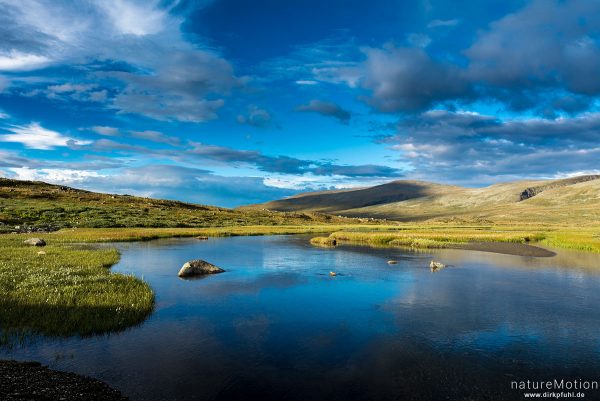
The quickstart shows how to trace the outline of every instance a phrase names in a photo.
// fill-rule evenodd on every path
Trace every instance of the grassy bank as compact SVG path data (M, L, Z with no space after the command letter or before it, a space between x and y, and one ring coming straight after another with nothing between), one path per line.
M43 248L27 246L18 241L2 236L0 242L0 323L5 335L33 332L57 336L76 335L87 335L123 329L143 321L153 308L154 297L149 285L134 277L111 273L109 268L119 260L119 253L113 249L82 249L69 245L51 244Z
M373 231L363 231L352 229L333 232L328 238L318 237L315 242L322 243L329 242L362 244L372 246L422 248L449 248L470 243L491 242L500 242L534 244L555 248L560 248L600 253L600 227L589 227L577 229L551 226L533 227L477 226L456 227L444 225L404 225L396 227L392 230L388 229Z

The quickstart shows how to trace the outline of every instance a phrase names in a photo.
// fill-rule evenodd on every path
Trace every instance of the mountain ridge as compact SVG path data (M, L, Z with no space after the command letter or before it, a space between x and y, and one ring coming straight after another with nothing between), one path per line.
M495 184L479 188L470 188L422 181L398 180L368 188L303 193L292 197L243 207L240 209L264 209L278 211L306 211L326 213L349 217L375 218L405 221L445 220L461 218L468 221L487 220L494 222L508 222L506 221L569 223L588 220L600 221L600 206L600 175L584 175L575 177L552 180L523 180Z

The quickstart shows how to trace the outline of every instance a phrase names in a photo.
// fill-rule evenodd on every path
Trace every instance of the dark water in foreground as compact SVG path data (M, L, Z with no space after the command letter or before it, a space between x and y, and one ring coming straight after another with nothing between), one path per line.
M176 239L115 245L122 251L122 260L114 269L144 277L157 292L156 312L142 325L117 334L81 339L40 339L22 348L0 351L0 358L37 360L58 369L72 371L102 379L135 400L502 400L521 399L522 391L510 390L511 380L574 378L600 380L600 258L596 255L562 253L553 258L531 258L458 250L446 250L418 253L397 250L348 247L321 249L309 246L307 236L211 238L207 241ZM175 276L183 262L199 257L227 269L227 273L187 282ZM431 256L454 266L433 274L427 269ZM600 399L600 391L587 391L586 400ZM398 265L387 265L389 257L399 260ZM340 274L330 278L329 270Z

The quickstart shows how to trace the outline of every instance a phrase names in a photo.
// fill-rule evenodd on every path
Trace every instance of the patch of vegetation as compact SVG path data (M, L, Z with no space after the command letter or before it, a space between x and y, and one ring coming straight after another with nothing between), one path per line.
M420 248L439 248L454 244L474 242L507 242L524 243L532 241L538 241L546 237L542 232L518 231L510 231L506 229L490 229L486 230L482 228L452 228L436 226L426 227L414 228L401 231L391 232L364 232L344 231L332 233L331 237L339 241L358 242L370 243L377 245L406 246Z
M323 247L327 247L327 248L331 247L335 247L337 245L337 241L334 238L330 237L313 237L315 238L311 238L310 243L315 246Z
M50 244L43 248L23 245L21 239L0 237L0 325L5 335L31 332L54 336L87 335L119 330L142 322L152 311L154 300L153 292L146 283L132 276L111 273L109 268L119 260L119 253L113 249L85 249L71 245Z
M570 249L574 250L600 253L600 227L596 228L580 228L576 230L572 229L563 229L548 233L545 238L541 242L542 244L551 247Z
M590 228L576 230L559 227L525 227L481 226L453 227L445 225L406 225L392 228L388 227L381 230L374 230L362 231L352 228L348 230L338 231L325 238L321 237L315 241L336 240L339 244L343 242L368 245L372 246L422 248L451 248L462 244L488 242L501 242L531 244L539 244L551 247L596 252L600 253L600 229Z

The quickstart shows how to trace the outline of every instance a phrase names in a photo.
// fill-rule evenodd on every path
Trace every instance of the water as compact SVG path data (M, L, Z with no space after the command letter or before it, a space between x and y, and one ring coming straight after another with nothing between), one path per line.
M600 271L598 255L562 252L555 258L532 258L459 250L421 252L353 247L323 249L311 247L306 236L212 238L207 241L175 239L113 245L120 249L123 257L114 270L143 276L156 292L156 310L144 324L119 333L89 338L50 339L42 338L12 350L0 350L0 358L37 360L58 369L77 372L99 378L135 400L468 400L500 400L521 399L521 392L509 389L512 380L569 378L600 379ZM180 280L176 275L183 262L200 257L226 269L226 273L193 280ZM432 274L427 266L432 257L454 266ZM590 392L586 399L600 399L600 391ZM396 266L385 263L391 257L399 261Z

